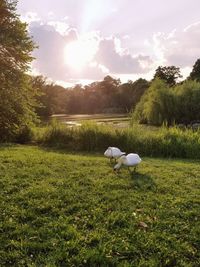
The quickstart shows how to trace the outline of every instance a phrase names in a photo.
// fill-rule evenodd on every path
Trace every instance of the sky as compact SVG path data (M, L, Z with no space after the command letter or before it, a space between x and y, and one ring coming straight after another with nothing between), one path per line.
M122 82L143 78L150 80L153 76L157 67L174 65L180 67L183 78L188 76L195 62L200 56L200 0L169 0L165 1L157 0L18 0L17 11L22 21L27 22L29 32L38 47L32 52L35 59L32 64L32 73L35 75L43 75L52 81L67 87L78 83L87 84L98 80L102 80L107 74L115 78L120 78Z

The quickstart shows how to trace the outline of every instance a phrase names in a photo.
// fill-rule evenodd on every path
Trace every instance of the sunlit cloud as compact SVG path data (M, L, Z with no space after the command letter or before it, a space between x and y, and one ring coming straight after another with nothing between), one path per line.
M155 73L155 69L160 65L174 65L181 68L182 73L185 78L191 70L192 66L200 54L200 22L191 23L181 28L172 28L168 31L155 31L148 35L140 39L134 30L130 31L130 23L134 20L130 19L121 21L116 25L116 20L112 21L113 16L121 16L120 10L126 10L121 0L102 1L86 0L84 2L80 2L81 12L75 11L72 1L66 3L66 12L62 12L62 17L58 17L58 13L59 8L55 9L50 3L48 10L44 9L41 14L34 11L29 11L23 14L22 20L29 24L29 30L39 48L34 51L35 60L32 65L33 70L32 73L37 74L41 73L55 81L67 83L82 81L89 81L102 79L107 75L121 78L121 80L143 78L151 79ZM117 29L108 33L107 29L113 29Z
M101 64L98 64L99 67L104 74L109 74L109 69L105 66Z
M99 40L100 40L98 34L99 33L93 32L82 35L78 35L77 40L67 43L65 47L64 53L64 57L65 63L75 71L80 71L89 64L91 67L91 64L94 60L94 58L98 50Z
M62 35L66 35L69 29L69 25L67 23L58 21L50 21L46 24L52 26L53 26L57 32L58 32Z
M42 20L41 19L36 12L30 12L32 11L28 12L24 15L23 15L20 17L21 21L25 22L29 24L33 22L37 22Z
M107 75L123 74L127 73L132 74L139 72L146 72L150 65L151 60L148 56L140 55L132 56L126 48L122 47L120 39L115 37L115 36L107 38L102 37L98 31L92 31L82 35L74 28L70 28L68 24L61 24L51 21L46 24L33 24L30 28L36 42L39 43L39 49L35 50L34 56L38 59L34 61L33 67L46 76L50 77L51 79L69 82L69 79L78 80L98 80L102 79Z
M154 51L154 67L161 65L174 65L181 68L181 71L183 75L183 78L186 78L190 72L194 63L200 56L200 45L199 47L200 39L200 22L196 22L188 26L181 30L174 29L169 33L158 33L154 34L152 40L146 41L146 44L152 46Z
M92 61L96 53L97 49L97 44L91 40L85 40L80 38L76 41L69 43L66 45L64 53L64 57L65 63L71 67L75 70L80 70L86 66L86 65Z
M144 72L148 71L149 66L152 62L150 57L143 55L137 55L133 56L128 50L122 47L121 48L121 43L119 39L114 37L103 39L102 39L99 44L99 48L96 57L96 61L105 66L109 69L112 74L130 74ZM144 64L144 60L146 63L146 69L143 68Z

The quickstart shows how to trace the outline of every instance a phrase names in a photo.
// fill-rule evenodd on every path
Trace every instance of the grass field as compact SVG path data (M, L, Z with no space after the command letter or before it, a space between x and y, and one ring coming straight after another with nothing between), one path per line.
M30 146L0 146L0 266L140 266L195 266L200 266L200 162L189 160L175 160L144 158L136 173L131 176L126 168L122 169L119 175L114 174L109 161L99 154L77 154Z

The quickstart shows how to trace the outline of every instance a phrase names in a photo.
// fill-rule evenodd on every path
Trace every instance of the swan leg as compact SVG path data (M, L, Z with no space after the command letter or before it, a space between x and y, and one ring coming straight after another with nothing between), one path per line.
M117 159L112 157L111 159L110 157L110 163L112 164L116 164L117 163Z
M110 159L110 163L113 164L113 162L114 158L112 156Z
M114 172L116 175L120 174L120 170L118 169L116 170L114 170Z

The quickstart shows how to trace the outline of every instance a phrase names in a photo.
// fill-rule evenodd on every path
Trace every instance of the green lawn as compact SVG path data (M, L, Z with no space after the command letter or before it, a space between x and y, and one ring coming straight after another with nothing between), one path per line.
M125 167L119 175L115 175L108 160L100 155L67 153L63 151L46 150L41 148L28 146L1 146L0 152L0 266L143 266L195 266L200 266L200 161L144 158L136 174L130 175Z

